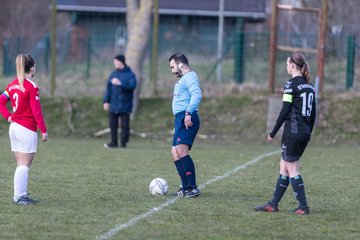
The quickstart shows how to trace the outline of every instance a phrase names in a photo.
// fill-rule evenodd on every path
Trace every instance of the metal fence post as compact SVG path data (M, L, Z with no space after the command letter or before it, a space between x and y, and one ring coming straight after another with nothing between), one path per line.
M9 76L11 74L11 70L9 58L9 41L8 39L4 39L3 42L3 74L5 76Z
M235 45L234 47L235 51L234 61L235 61L234 65L235 67L234 78L237 84L238 83L243 83L244 79L244 63L243 59L244 51L244 34L243 29L244 21L241 17L238 20L238 30L235 34Z
M347 38L347 57L346 76L346 89L349 89L353 87L354 71L355 52L355 35L349 35Z
M86 65L86 78L89 79L90 77L91 60L91 36L90 33L87 39L87 48Z
M44 58L44 62L45 70L46 74L49 74L49 67L50 51L50 35L47 33L44 38L45 44Z

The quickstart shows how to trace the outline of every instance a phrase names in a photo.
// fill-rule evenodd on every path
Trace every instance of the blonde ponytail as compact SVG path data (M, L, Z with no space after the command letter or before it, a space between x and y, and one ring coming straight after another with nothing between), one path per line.
M19 83L22 88L23 86L25 75L25 56L22 54L18 54L16 58L16 66L17 78Z

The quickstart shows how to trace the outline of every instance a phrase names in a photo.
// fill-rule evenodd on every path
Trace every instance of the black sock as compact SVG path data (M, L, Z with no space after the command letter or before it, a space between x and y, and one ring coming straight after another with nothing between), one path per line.
M282 198L289 184L289 177L287 176L280 175L277 181L274 192L273 197L270 203L274 206L278 206L278 204Z
M305 191L304 183L302 177L299 175L290 179L291 184L294 192L295 196L299 203L299 207L303 208L307 208L308 207L307 205Z
M183 159L181 158L178 160L174 161L177 171L181 179L182 184L182 188L185 190L186 190L188 185L189 185L188 178L187 178L185 170L183 164Z
M186 155L185 157L181 158L183 160L183 164L186 176L187 176L188 180L188 186L192 187L193 188L197 188L196 182L195 167L192 158L189 156L191 155Z

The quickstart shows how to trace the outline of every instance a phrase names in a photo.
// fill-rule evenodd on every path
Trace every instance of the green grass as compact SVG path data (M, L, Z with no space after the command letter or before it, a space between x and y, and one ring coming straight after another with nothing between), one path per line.
M101 145L109 139L75 138L50 138L48 142L39 144L38 151L30 173L29 190L34 198L39 198L42 202L36 206L16 206L11 203L13 174L15 165L6 134L2 134L0 139L1 161L0 173L1 177L0 212L0 239L95 239L115 227L138 215L148 211L172 198L171 196L153 197L148 190L148 185L154 177L164 177L169 183L170 191L177 190L179 181L175 168L170 158L170 140L166 136L161 140L140 139L132 137L129 148L123 151L117 150L105 150ZM288 238L305 239L360 239L360 232L358 170L360 166L358 159L360 152L359 148L314 147L310 145L302 158L302 173L305 183L311 212L309 216L291 216L287 211L297 207L290 188L280 205L280 212L275 214L259 213L253 211L253 207L270 199L278 173L278 154L267 158L222 180L204 187L202 195L195 199L180 199L173 204L114 235L111 239L183 239L186 230L188 239L284 239ZM195 161L199 185L253 159L261 154L279 149L278 144L266 145L235 142L230 143L212 142L197 140L191 153Z
M199 108L202 124L200 134L205 138L220 141L241 141L245 139L250 142L260 143L265 140L261 136L266 135L266 122L268 107L268 95L260 91L250 91L244 92L236 92L232 96L216 97L204 97ZM96 97L68 98L42 98L42 103L45 119L49 129L50 137L55 136L65 137L69 136L86 137L92 137L94 133L108 127L108 115L102 108L102 97ZM360 95L355 92L343 93L322 93L318 106L318 118L312 140L316 144L326 145L359 146L360 140L359 128L360 114ZM163 140L165 136L170 137L169 132L173 127L173 117L171 111L171 98L144 98L140 99L138 112L130 124L135 133L144 133L151 139ZM0 117L0 134L7 134L7 122Z

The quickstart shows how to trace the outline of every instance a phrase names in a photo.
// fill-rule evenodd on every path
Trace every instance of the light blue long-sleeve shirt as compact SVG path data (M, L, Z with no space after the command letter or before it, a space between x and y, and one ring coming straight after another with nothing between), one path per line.
M178 81L175 85L173 95L172 108L174 116L175 115L180 112L185 111L191 113L198 111L198 107L202 97L198 78L196 72L191 71L184 74Z

